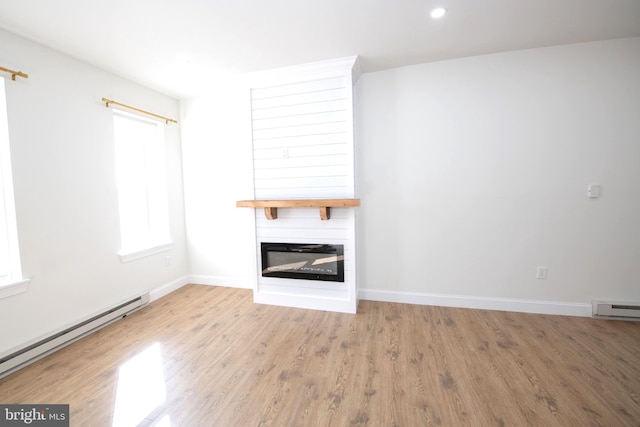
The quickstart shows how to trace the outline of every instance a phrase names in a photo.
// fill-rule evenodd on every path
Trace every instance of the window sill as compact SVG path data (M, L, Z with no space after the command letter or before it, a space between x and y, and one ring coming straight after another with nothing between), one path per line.
M171 250L174 242L169 242L167 243L161 244L140 250L128 252L120 252L119 255L121 263L127 263L139 259Z
M23 279L21 280L5 283L0 284L0 299L26 292L30 283L30 279Z

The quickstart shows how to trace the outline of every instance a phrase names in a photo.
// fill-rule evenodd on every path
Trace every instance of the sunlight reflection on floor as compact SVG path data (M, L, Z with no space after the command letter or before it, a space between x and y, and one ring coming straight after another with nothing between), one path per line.
M165 415L163 418L158 421L158 423L154 424L154 427L171 427L170 419L169 415Z
M170 427L170 420L168 414L161 418L158 422L154 423L156 416L161 414L160 408L166 401L166 391L164 378L161 352L159 343L155 343L129 360L120 367L119 372L113 422L113 427L125 427L136 426L140 424L164 427Z

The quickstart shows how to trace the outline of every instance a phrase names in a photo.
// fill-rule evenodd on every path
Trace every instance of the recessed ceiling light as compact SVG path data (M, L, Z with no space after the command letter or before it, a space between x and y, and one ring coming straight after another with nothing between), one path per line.
M447 9L445 8L440 7L432 10L431 9L430 15L432 18L437 19L441 18L447 13Z

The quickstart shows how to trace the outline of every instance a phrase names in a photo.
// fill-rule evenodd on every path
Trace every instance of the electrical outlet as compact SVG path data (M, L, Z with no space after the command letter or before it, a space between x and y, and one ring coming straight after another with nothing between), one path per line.
M170 267L172 264L172 260L171 256L166 256L165 259L165 265L166 267Z
M545 266L538 266L537 268L536 277L537 279L541 279L543 280L547 278L548 272L548 268Z
M599 198L601 195L601 186L598 184L589 184L587 190L587 196L590 198Z

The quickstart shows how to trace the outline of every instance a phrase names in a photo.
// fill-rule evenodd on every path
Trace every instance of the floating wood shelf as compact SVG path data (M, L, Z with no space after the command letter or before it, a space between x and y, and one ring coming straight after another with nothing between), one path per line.
M356 207L360 205L360 199L350 198L348 199L298 199L276 200L245 200L237 201L235 206L241 207L264 208L265 215L268 220L273 220L277 219L277 208L287 208L308 207L319 208L320 216L321 220L330 220L330 207Z

